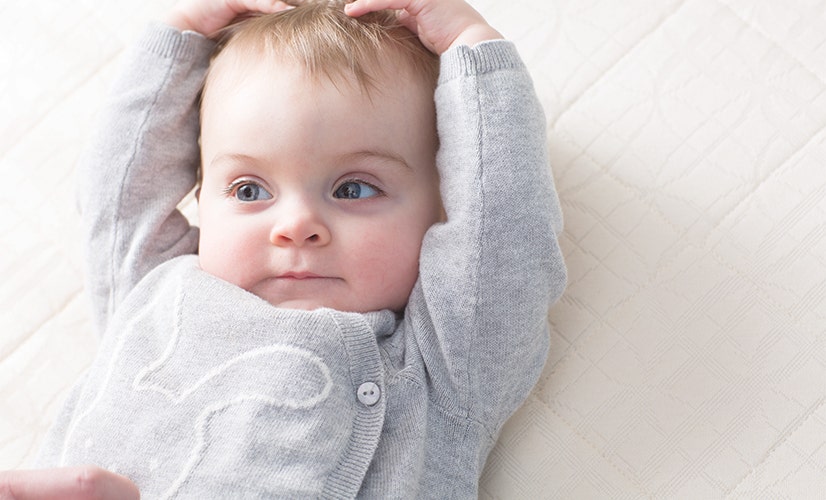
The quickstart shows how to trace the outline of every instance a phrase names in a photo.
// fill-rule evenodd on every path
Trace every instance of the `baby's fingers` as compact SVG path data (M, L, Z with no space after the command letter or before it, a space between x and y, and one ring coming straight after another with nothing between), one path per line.
M170 25L182 31L191 30L207 36L212 36L235 20L253 13L263 13L267 14L281 11L291 7L282 0L183 0L176 5L168 16L166 22Z
M402 10L399 11L397 16L399 23L409 29L413 33L417 35L419 34L418 26L416 18L407 13L407 11Z
M418 35L418 24L416 16L419 12L421 7L413 0L356 0L345 5L345 13L352 17L358 17L371 12L382 10L396 10L399 22L413 33Z
M472 46L482 41L501 38L501 34L494 30L476 10L463 0L357 0L345 6L345 13L352 17L358 17L369 12L388 9L397 11L400 23L416 33L426 48L439 55L455 45L467 45Z
M415 17L421 9L420 1L414 0L356 0L345 5L345 12L352 17L358 17L368 13L386 9L399 10L404 10L410 15Z
M265 14L278 12L292 8L294 7L281 0L235 0L233 10L239 14L252 12L263 13Z

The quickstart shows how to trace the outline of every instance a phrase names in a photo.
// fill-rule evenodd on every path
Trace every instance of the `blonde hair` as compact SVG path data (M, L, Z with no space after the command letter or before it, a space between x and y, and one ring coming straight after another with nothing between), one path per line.
M304 0L294 4L295 8L276 13L249 18L229 27L219 34L218 43L205 84L206 90L213 75L213 69L224 54L247 56L271 56L298 64L305 70L310 78L326 77L335 85L340 78L354 78L362 90L367 93L376 88L380 77L393 77L399 69L409 72L405 77L422 78L422 82L435 89L438 73L438 57L423 46L417 36L401 25L393 11L378 11L354 19L344 13L345 0Z

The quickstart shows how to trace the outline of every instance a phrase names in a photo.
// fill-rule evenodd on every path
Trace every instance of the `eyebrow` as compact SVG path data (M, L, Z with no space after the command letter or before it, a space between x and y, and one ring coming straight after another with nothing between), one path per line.
M342 154L335 158L340 163L345 163L356 160L363 160L378 159L384 162L395 164L409 170L413 169L401 156L385 150L369 149ZM214 157L209 164L210 166L223 163L235 163L256 164L260 162L256 157L241 153L223 153Z
M257 164L258 160L254 157L249 155L238 153L224 153L216 156L210 161L209 165L211 166L217 163L236 163Z
M348 161L366 159L374 159L376 158L385 162L396 164L408 170L412 170L412 167L401 156L385 150L379 150L372 149L368 150L362 150L344 154L338 157L338 160L343 163Z

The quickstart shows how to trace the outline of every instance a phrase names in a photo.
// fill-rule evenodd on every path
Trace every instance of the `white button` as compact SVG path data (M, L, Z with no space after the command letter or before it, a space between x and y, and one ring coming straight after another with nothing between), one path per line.
M375 404L379 401L381 393L378 385L372 382L365 382L358 387L358 398L360 402L368 406L371 406Z

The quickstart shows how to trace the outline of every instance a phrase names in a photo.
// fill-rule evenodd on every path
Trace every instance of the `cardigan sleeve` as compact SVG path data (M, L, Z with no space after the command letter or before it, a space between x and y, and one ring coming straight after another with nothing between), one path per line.
M95 135L81 157L78 167L78 202L81 214L86 263L86 288L92 302L94 323L98 332L102 333L113 311L140 279L159 264L176 256L197 251L198 232L177 209L177 205L195 185L199 154L198 96L213 46L212 42L193 32L180 32L170 27L155 25L150 27L126 56L125 63L103 108L101 120Z
M470 47L458 47L442 56L440 82L435 94L440 148L436 158L441 178L441 194L447 217L446 221L431 228L425 238L420 259L420 277L407 311L430 381L433 400L445 410L479 422L494 436L505 419L522 403L537 380L547 357L549 338L547 315L550 304L557 300L565 287L566 271L557 238L562 228L562 217L547 158L544 116L525 66L511 42L493 41Z

